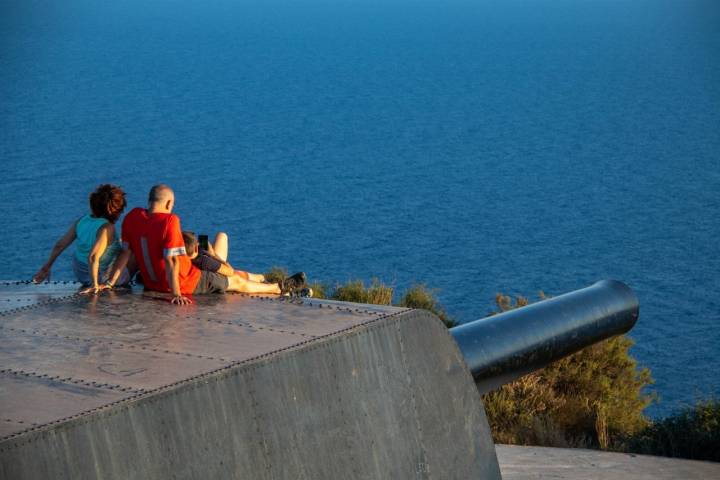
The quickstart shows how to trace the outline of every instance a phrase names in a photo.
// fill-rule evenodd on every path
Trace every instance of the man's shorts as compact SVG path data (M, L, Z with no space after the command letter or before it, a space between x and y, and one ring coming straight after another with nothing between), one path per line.
M229 285L228 278L217 273L204 270L201 270L201 276L195 289L192 294L207 294L218 293L220 294L225 293Z

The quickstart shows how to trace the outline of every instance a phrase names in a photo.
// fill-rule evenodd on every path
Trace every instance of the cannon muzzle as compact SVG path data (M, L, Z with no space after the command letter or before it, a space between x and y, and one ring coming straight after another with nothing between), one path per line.
M603 280L585 288L510 311L461 325L450 330L461 351L481 393L485 393L597 342L629 331L637 321L639 314L639 302L633 291L621 281Z

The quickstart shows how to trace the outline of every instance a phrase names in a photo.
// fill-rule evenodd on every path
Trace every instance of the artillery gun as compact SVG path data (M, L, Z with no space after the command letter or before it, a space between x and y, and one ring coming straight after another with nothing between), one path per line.
M500 472L480 394L598 341L630 330L638 318L638 299L628 287L617 281L601 281L587 288L447 330L438 318L427 311L319 300L236 295L197 297L195 305L179 308L137 292L113 292L96 297L79 296L73 283L33 285L20 282L0 284L0 406L0 479L69 478L125 478L364 479L500 479Z

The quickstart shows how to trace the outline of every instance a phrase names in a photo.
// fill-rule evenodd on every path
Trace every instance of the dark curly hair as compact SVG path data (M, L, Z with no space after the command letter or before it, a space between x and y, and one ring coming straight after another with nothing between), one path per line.
M110 223L115 223L119 218L127 204L124 191L119 186L108 184L103 184L98 186L96 190L90 194L89 198L90 208L93 216L97 218L106 218Z

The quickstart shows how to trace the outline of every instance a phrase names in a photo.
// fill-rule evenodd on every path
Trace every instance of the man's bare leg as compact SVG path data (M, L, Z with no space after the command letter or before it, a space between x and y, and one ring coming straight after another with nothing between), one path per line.
M260 293L275 294L279 295L281 291L279 284L275 283L264 283L248 280L238 275L234 275L229 277L228 278L228 286L227 291L233 292L250 293Z
M248 276L248 280L259 283L264 283L266 279L265 280L265 276L262 274L258 274L247 272Z
M266 281L266 277L262 274L258 274L239 270L235 270L235 274L249 281L261 283Z

